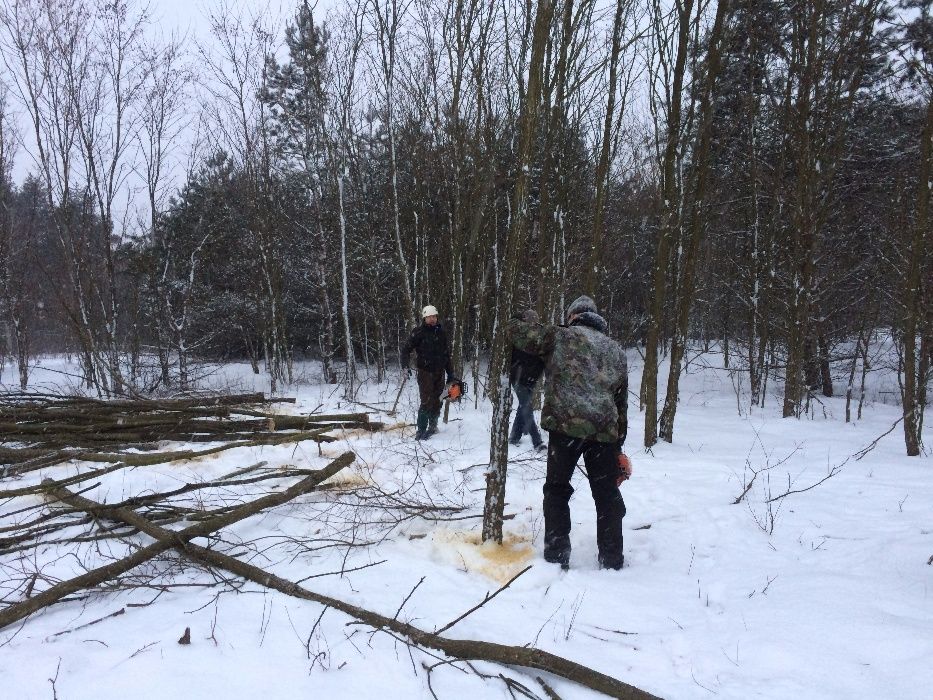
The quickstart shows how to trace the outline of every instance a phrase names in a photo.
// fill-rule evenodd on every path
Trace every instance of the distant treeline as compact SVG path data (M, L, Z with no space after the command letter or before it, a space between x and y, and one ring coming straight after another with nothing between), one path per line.
M350 395L367 372L382 379L422 304L437 305L450 331L457 371L477 374L503 328L502 314L532 306L547 320L560 321L565 303L583 291L595 297L615 336L644 353L645 444L672 437L680 374L688 340L714 343L746 378L751 405L762 403L769 380L783 386L783 415L802 415L814 394L835 392L829 362L845 359L856 384L873 332L885 328L897 341L908 453L917 454L933 346L930 200L933 129L933 17L925 0L720 0L719 4L687 0L352 0L324 19L301 1L281 32L224 4L210 10L211 38L203 43L160 38L145 6L133 0L1 0L0 16L0 364L17 365L27 387L29 358L45 352L69 352L80 359L86 383L105 394L187 387L198 360L249 359L277 385L290 381L294 357L320 359L327 381L342 382ZM657 358L669 352L672 362L665 400L657 396ZM32 174L14 183L13 167L25 164ZM530 144L522 149L523 127L531 125Z

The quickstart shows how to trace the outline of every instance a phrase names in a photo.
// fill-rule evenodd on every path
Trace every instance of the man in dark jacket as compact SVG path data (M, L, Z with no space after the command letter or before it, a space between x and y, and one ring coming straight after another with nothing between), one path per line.
M541 424L550 434L544 496L545 533L544 559L567 568L571 550L569 500L574 491L570 483L577 461L583 456L597 515L597 541L600 567L618 569L623 565L622 519L625 514L625 505L618 488L621 481L631 475L631 464L620 458L627 431L627 362L621 346L606 335L607 325L590 297L581 296L567 308L567 326L543 326L516 319L509 322L513 347L544 358L548 382Z
M522 435L527 434L531 436L533 447L538 450L545 447L534 419L532 404L532 399L536 383L544 370L544 360L540 357L523 351L513 347L511 354L510 382L518 401L518 406L510 434L509 442L514 445L519 445ZM537 324L539 320L537 313L531 309L522 314L521 319L528 323Z
M416 440L423 440L437 432L437 424L441 408L441 396L445 387L445 371L447 384L453 381L454 377L447 335L443 327L438 321L438 312L434 306L428 305L422 311L423 323L413 330L403 348L400 363L401 367L410 373L409 358L412 351L417 354L416 364L417 368L420 403L418 414Z

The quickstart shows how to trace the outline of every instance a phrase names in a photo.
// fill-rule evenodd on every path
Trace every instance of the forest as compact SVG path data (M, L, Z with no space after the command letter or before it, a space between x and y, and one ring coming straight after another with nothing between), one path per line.
M528 307L559 323L566 303L584 291L597 299L614 336L645 359L638 402L645 415L643 446L674 440L679 377L696 354L717 353L756 407L779 385L782 416L801 417L818 410L821 396L843 395L854 419L874 343L894 345L906 454L918 456L933 355L933 265L930 218L933 154L933 17L925 0L537 0L351 0L325 12L302 0L282 24L224 2L209 8L210 36L198 40L161 31L148 6L135 0L2 0L0 24L0 380L28 389L34 359L51 353L73 357L86 390L100 397L165 395L194 387L216 362L245 360L279 392L296 380L296 361L318 361L323 382L338 384L347 397L397 371L398 351L424 304L436 305L451 336L454 368L507 417L511 393L498 390L506 361L505 320Z
M0 0L0 676L10 698L138 698L582 698L927 698L933 680L931 424L925 420L933 377L933 4L917 0L282 0Z

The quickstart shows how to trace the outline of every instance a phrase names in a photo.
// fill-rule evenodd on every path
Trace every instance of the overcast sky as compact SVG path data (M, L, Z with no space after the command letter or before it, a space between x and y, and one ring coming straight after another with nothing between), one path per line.
M223 5L228 6L239 14L250 15L266 12L281 22L294 16L299 0L150 0L154 21L168 32L175 30L190 34L192 39L206 39L210 31L206 17L206 10ZM334 6L340 4L341 0L318 0L312 4L321 15Z
M189 54L195 55L197 43L211 44L210 27L207 15L209 11L225 6L231 14L248 17L266 13L280 32L284 29L284 23L294 17L299 0L149 0L153 32L164 36L177 35L184 37ZM31 172L35 172L36 166L32 152L34 139L30 139L31 127L20 105L12 105L23 142L18 151L12 174L13 180L19 184ZM170 171L169 178L174 186L181 185L185 155L180 151L172 154L167 165ZM329 10L341 4L342 0L318 0L312 3L316 16L322 19ZM128 183L134 189L142 186L132 175ZM125 205L127 195L124 191L120 197L120 208ZM143 206L143 198L136 198L134 207Z

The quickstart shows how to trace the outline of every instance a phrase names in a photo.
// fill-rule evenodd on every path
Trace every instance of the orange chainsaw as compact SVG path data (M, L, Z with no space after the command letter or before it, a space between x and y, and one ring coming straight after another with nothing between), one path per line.
M447 401L453 403L458 402L467 392L467 385L461 380L455 379L448 383L446 390L440 397L440 401Z

